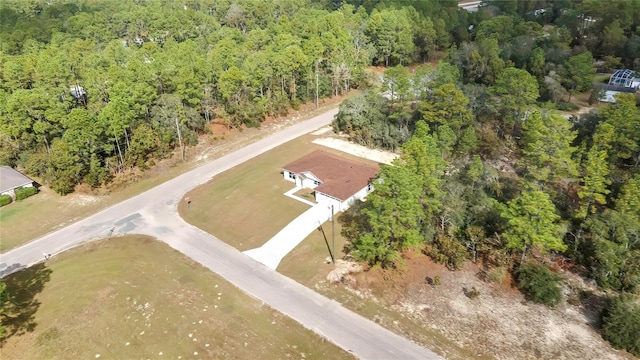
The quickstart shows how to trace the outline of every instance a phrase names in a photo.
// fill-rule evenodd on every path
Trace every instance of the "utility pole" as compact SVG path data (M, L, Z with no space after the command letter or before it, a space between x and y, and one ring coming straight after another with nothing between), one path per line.
M319 102L318 99L319 93L318 76L317 67L316 69L316 85L315 102L316 107L317 109L319 105L318 102Z
M185 160L185 153L183 144L182 139L181 132L178 120L178 119L177 115L175 118L175 122L178 136L179 140L180 150L181 148L181 156L183 163Z
M332 249L333 247L332 255L332 259L335 266L335 227L334 210L334 206L332 203L331 208L331 213L332 233Z

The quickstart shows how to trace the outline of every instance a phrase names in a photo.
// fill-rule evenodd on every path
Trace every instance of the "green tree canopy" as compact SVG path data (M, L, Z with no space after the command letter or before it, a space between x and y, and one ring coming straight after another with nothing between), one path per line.
M523 147L523 161L527 169L528 174L535 180L544 182L561 181L567 182L578 174L577 164L575 158L576 148L571 146L578 132L572 130L572 124L564 117L554 114L544 116L537 110L529 115L523 127L522 143Z
M595 69L593 63L593 58L591 54L587 52L570 57L565 66L565 73L564 77L567 88L570 92L574 89L581 92L591 89L592 85L592 78L595 73Z
M535 78L525 70L511 67L504 70L498 77L495 84L488 89L489 94L495 97L497 111L501 114L504 123L508 126L513 126L520 124L524 121L526 111L530 105L534 104L539 95L538 84Z
M563 251L567 248L562 239L565 233L565 228L561 223L555 207L548 193L538 190L527 189L520 192L519 196L500 207L500 214L506 222L506 227L503 235L507 241L507 247L522 251L522 260L531 248L536 248L544 253L548 251Z

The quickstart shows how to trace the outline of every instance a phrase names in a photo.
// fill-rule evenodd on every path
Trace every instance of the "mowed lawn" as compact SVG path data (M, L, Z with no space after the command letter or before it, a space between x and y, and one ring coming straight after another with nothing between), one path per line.
M325 222L322 226L324 230L324 235L319 229L313 232L293 250L288 255L283 258L276 270L286 276L287 276L308 287L313 288L316 283L324 280L330 271L334 269L334 264L327 264L330 255L329 248L333 252L334 241L335 243L335 249L336 259L340 259L344 258L344 247L347 242L345 238L340 235L341 227L340 222L338 221L340 214L336 214L335 231L335 240L332 239L332 226L331 222Z
M287 191L293 188L294 184L283 179L282 170L283 166L315 150L324 147L312 143L314 135L306 135L276 148L217 176L207 183L186 194L192 201L188 208L183 202L179 206L180 215L188 222L215 236L242 251L260 247L286 225L311 206L282 195Z
M63 197L58 195L47 189L44 189L37 194L24 200L15 202L0 208L0 252L4 252L34 239L56 229L68 224L85 216L87 212L95 212L105 205L101 201L87 205L70 202L75 196Z
M309 358L344 359L352 356L288 318L246 295L235 287L161 242L142 236L128 236L91 243L64 253L46 262L5 278L13 311L7 314L13 319L3 319L10 336L3 341L0 348L0 356L3 360L16 359L111 359L158 358L260 359Z

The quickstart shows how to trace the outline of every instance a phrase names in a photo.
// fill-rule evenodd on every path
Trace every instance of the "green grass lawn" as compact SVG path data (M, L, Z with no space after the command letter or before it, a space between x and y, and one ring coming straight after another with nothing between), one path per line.
M598 84L608 83L609 80L612 74L595 74L593 80L594 83L600 83Z
M265 153L215 177L209 182L191 191L187 195L192 201L188 209L183 202L179 206L180 215L188 222L212 234L242 251L259 247L295 218L310 207L305 204L282 195L294 187L293 183L283 179L281 172L283 166L317 149L339 153L343 156L354 159L358 158L312 143L315 136L306 135Z
M282 166L311 151L318 146L310 143L309 137L305 136L257 157L215 177L209 182L191 191L187 195L193 201L187 209L184 204L180 204L180 215L188 222L216 236L242 251L259 247L287 224L310 207L300 202L286 197L282 194L294 187L293 183L284 180L280 170Z
M329 248L333 248L332 231L332 226L331 222L325 222L323 225L325 236L318 230L313 232L301 243L296 248L283 258L276 271L312 288L314 284L325 279L328 273L334 268L334 264L327 264L326 261L330 255ZM343 259L345 254L343 250L347 240L340 234L341 228L340 221L335 221L335 239L336 259ZM337 213L336 220L340 216Z
M352 356L286 317L245 294L222 279L161 242L142 236L129 236L91 243L64 253L52 259L6 278L11 306L2 323L7 325L9 337L3 340L0 352L1 359L93 359L98 357L108 359L161 358L210 358L262 359L309 358L344 359Z
M284 180L280 172L283 166L318 148L333 151L312 143L313 135L306 135L253 159L216 177L188 194L193 201L188 209L183 203L179 205L180 214L188 222L216 236L223 241L241 250L251 249L261 246L284 226L309 207L282 194L293 187L293 183ZM421 323L389 309L375 300L360 297L341 285L330 284L324 280L334 266L325 262L329 254L328 245L332 247L332 224L326 221L323 225L327 241L321 231L314 231L283 259L277 269L281 273L318 292L341 303L356 312L381 324L391 330L427 346L431 349L452 359L464 359L477 356L475 352L466 350L451 342L443 335L429 328L428 324ZM335 222L335 245L337 258L343 258L346 239L340 235L340 221ZM354 158L341 152L343 156Z

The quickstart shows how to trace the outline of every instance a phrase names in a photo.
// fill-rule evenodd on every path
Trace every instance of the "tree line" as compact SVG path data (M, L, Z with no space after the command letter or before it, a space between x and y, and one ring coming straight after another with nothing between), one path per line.
M230 128L259 126L266 116L284 114L301 103L341 94L367 85L366 67L372 64L390 65L410 63L422 57L432 57L451 43L436 40L449 32L442 17L428 17L410 7L381 7L372 11L346 3L339 7L323 2L279 0L275 1L250 0L230 1L192 0L181 2L159 0L106 2L89 0L76 2L32 0L28 2L7 0L0 9L0 142L0 164L22 167L27 174L37 177L61 194L72 192L77 184L84 183L96 188L129 169L146 169L157 160L197 143L199 136L207 132L212 121L222 122ZM456 3L440 4L434 1L432 9L457 14Z

